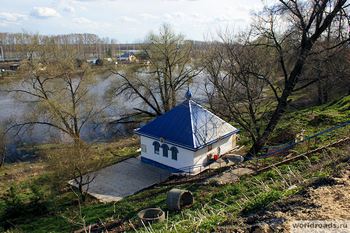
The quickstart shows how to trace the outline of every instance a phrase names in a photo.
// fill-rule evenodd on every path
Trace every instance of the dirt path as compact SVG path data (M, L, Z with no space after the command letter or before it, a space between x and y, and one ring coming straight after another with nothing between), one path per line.
M288 229L291 223L296 220L348 220L350 223L350 168L344 171L344 172L340 178L334 178L334 183L329 179L330 185L323 186L319 187L311 187L308 189L306 194L308 198L301 200L304 202L309 202L304 206L298 206L298 204L290 206L290 211L284 212L280 211L275 213L276 217L286 219L283 225L288 233ZM350 233L350 225L348 231Z
M313 184L301 193L279 202L274 205L262 214L249 217L246 221L247 225L251 226L249 232L263 232L267 233L272 232L299 232L297 231L291 231L291 225L298 220L325 220L340 221L347 220L348 226L347 231L335 231L338 232L350 232L350 166L348 166L339 177L333 178L325 178ZM311 231L303 231L307 233ZM327 232L334 232L332 231L324 231Z

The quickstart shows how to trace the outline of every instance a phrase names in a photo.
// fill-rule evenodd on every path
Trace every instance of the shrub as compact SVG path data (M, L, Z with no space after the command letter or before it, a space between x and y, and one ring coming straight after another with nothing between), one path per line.
M331 125L336 124L336 123L332 117L326 114L320 114L316 116L311 120L309 121L309 125L312 126L317 127L315 126L324 125Z
M21 218L31 216L29 217L38 216L47 213L48 209L43 197L44 197L41 190L39 186L32 185L28 188L31 190L31 195L29 199L25 200L19 196L20 190L15 186L11 186L7 191L3 199L5 204L4 212L0 218L0 222L3 226L5 230L9 229L13 225L9 223Z
M4 197L4 201L6 205L5 211L4 214L7 218L10 218L15 216L22 211L21 208L23 205L23 203L21 199L18 194L18 188L15 186L11 186L7 191Z

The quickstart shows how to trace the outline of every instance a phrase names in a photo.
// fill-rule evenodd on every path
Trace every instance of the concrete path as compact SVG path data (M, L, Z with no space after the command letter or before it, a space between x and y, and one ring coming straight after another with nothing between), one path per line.
M205 184L206 183L214 182L221 185L234 183L238 181L240 177L244 175L248 175L254 173L254 171L248 168L236 168L219 174L206 180Z
M103 202L109 202L118 201L125 197L158 183L165 181L170 175L168 171L141 162L140 158L131 158L102 169L94 173L96 177L89 187L88 193ZM70 181L69 183L75 186L74 181Z

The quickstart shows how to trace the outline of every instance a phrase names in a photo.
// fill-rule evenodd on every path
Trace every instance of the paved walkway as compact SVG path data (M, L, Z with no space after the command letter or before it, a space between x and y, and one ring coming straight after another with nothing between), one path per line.
M207 179L206 183L215 182L221 185L233 183L237 182L241 176L246 175L248 175L254 173L254 171L248 168L236 168L219 174L215 176L208 179Z
M118 201L125 197L133 194L141 190L151 186L158 183L165 181L171 174L167 171L141 162L140 158L131 158L110 166L102 169L96 172L96 177L90 185L88 190L89 194L93 196L99 200L103 202L109 202ZM70 181L70 184L74 185L74 182Z

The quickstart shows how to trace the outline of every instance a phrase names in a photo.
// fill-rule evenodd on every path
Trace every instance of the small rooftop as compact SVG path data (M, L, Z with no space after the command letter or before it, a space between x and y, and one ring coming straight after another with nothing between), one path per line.
M134 55L134 53L129 51L124 53L121 55L117 57L119 58L128 58L130 56Z
M192 95L191 92L187 91L186 96L186 100L166 113L145 125L136 131L136 134L160 140L160 137L167 142L195 151L218 140L229 136L240 131L200 105L191 99Z

